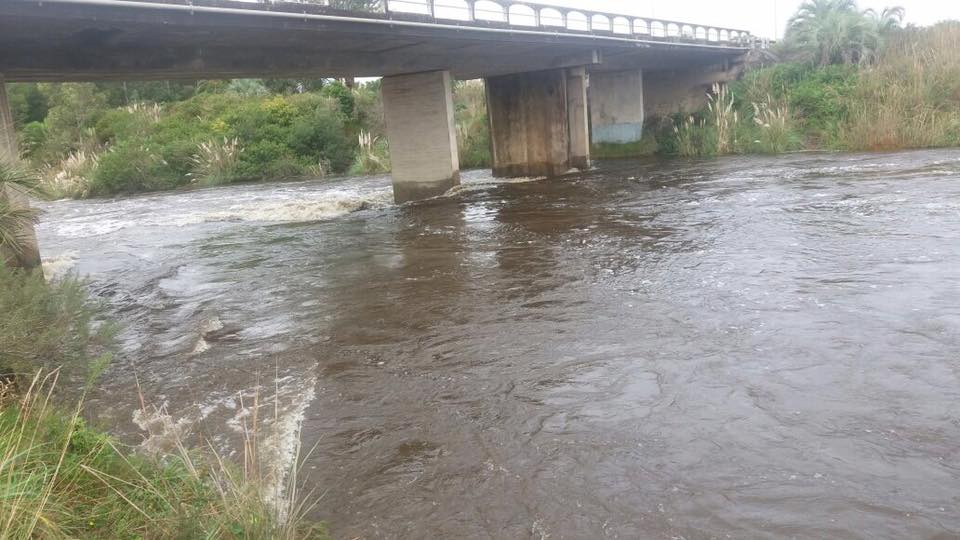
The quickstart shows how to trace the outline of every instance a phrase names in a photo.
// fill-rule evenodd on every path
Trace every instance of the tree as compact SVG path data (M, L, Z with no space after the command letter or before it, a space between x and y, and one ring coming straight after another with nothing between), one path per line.
M788 51L802 60L822 66L833 64L861 64L873 62L890 32L900 28L904 12L901 7L888 8L879 13L872 10L860 11L855 0L806 0L789 22L785 40Z

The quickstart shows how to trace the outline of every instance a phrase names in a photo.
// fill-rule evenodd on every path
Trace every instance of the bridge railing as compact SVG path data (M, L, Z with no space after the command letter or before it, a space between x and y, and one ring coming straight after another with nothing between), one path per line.
M686 41L732 46L747 46L756 45L758 40L745 30L688 23L677 21L596 11L516 0L382 0L383 11L388 15L393 13L426 15L438 21L459 21L471 23L478 22L555 31L581 32L609 36L621 36L626 38Z

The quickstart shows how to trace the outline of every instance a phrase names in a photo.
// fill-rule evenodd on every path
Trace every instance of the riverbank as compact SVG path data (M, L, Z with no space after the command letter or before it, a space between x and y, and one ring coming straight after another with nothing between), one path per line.
M648 139L636 147L641 153L680 156L707 156L737 154L772 154L799 150L854 151L885 151L960 146L960 54L960 22L946 22L927 28L893 29L874 62L857 65L845 64L818 65L810 62L788 62L749 71L741 79L727 86L716 85L708 97L708 103L703 109L652 120L647 126ZM625 149L596 148L598 157L615 157Z
M246 435L240 465L218 455L212 447L199 451L189 450L180 437L168 453L135 452L106 434L89 426L83 421L84 398L70 399L76 391L61 392L61 388L90 390L109 363L113 349L114 326L104 321L100 310L89 301L84 285L71 276L45 283L40 276L0 267L0 493L0 526L6 539L46 538L327 538L323 524L306 521L304 513L310 509L297 494L296 464L281 478L258 458L258 411L244 425ZM140 395L142 414L146 415L149 407Z

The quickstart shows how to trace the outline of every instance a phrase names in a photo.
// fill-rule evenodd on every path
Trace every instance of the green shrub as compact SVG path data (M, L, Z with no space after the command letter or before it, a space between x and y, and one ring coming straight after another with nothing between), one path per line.
M90 375L92 357L107 358L113 342L114 326L96 321L100 309L89 300L83 283L74 277L68 277L47 283L38 275L8 268L0 264L0 374L31 374L39 368L63 368L72 375Z
M280 178L298 176L303 172L304 166L296 161L286 146L278 142L269 140L264 140L246 144L237 164L237 173L239 177L246 179L271 178Z
M314 164L323 161L328 162L334 172L344 172L353 161L357 145L347 138L347 132L343 116L329 107L329 103L305 103L305 113L300 113L292 123L286 141L291 153L307 164Z
M188 181L185 172L172 169L157 152L136 141L130 141L114 147L100 156L99 164L94 171L89 187L91 196L104 196L116 194L169 189L182 185ZM189 163L189 154L183 158L185 163ZM183 168L189 171L189 164Z
M321 95L335 99L338 103L339 109L344 118L351 118L354 116L355 108L355 99L352 91L339 81L334 81L324 86L321 90Z
M19 134L19 139L20 149L23 154L29 157L34 155L37 151L45 145L47 138L47 132L45 124L41 122L33 121L22 127Z

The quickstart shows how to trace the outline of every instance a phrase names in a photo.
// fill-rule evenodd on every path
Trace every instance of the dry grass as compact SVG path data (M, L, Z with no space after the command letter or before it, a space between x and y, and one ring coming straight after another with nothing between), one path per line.
M99 162L99 154L94 151L77 150L54 164L46 164L40 169L41 185L43 192L54 199L67 198L84 198L89 195L90 185L89 179L95 170Z
M904 148L948 146L960 144L960 53L960 23L952 22L917 31L906 31L885 50L877 65L861 72L858 93L852 101L850 118L842 127L841 139L849 150L890 150Z

